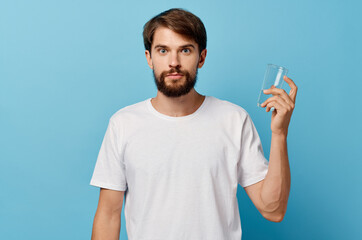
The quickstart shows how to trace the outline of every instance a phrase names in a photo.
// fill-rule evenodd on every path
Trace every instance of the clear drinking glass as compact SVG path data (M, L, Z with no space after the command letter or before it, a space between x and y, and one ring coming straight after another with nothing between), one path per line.
M261 104L270 97L272 97L272 95L271 94L267 95L263 93L263 90L271 88L273 85L277 88L282 88L283 82L284 82L283 77L288 74L287 73L288 71L289 70L284 67L273 64L268 64L267 67L264 77L264 78L257 103L258 108ZM273 106L270 110L274 110Z

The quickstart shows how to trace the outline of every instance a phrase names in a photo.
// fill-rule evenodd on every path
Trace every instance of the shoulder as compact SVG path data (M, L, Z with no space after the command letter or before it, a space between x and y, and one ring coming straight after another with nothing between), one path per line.
M242 107L236 104L229 101L210 96L210 104L211 108L215 110L218 114L223 114L227 116L232 115L237 115L243 119L245 120L249 115L247 111Z
M146 106L148 99L147 99L124 107L118 110L111 116L109 121L113 124L118 125L126 121L133 121L131 120L137 117L138 118L142 117L142 115L147 114L145 110L147 106Z

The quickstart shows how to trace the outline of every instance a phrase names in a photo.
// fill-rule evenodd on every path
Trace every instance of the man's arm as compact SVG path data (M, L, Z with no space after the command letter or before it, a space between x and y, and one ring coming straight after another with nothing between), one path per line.
M274 134L272 134L271 146L269 162L268 172L264 180L244 188L246 192L260 213L267 219L274 222L279 222L283 219L287 209L287 204L289 195L291 178L287 150L287 141L286 136Z
M120 235L121 213L123 204L123 200L125 191L118 191L101 188L100 191L99 201L96 213L94 218L92 234L92 240L101 240L105 239L110 240L118 240Z
M261 107L266 107L267 113L272 108L276 109L272 112L271 123L272 136L268 172L264 180L260 182L244 188L245 190L257 208L264 217L271 221L278 222L282 221L286 212L290 188L290 170L287 149L287 139L288 129L292 113L295 107L295 102L298 89L293 80L286 76L284 76L284 80L288 83L291 89L288 95L284 89L278 89L273 86L269 89L263 90L266 95L270 94L274 95L261 104Z

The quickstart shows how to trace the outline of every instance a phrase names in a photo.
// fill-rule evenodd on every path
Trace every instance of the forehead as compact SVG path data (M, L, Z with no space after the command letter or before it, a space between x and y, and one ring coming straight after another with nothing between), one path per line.
M194 40L187 37L183 35L177 33L168 28L164 27L160 27L158 28L157 28L153 36L152 47L156 46L157 45L165 45L171 47L176 47L188 44L193 44L197 48L197 44Z

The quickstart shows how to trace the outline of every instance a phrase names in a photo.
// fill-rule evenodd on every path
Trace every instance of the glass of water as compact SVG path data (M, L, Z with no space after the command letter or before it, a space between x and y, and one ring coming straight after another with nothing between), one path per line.
M261 107L260 105L270 97L272 97L272 95L267 95L263 93L263 90L268 89L269 89L273 86L277 88L282 88L283 82L284 82L283 77L288 74L287 73L288 71L289 70L284 67L273 64L268 64L267 67L264 77L264 78L257 103L257 107ZM273 106L270 110L274 110Z

